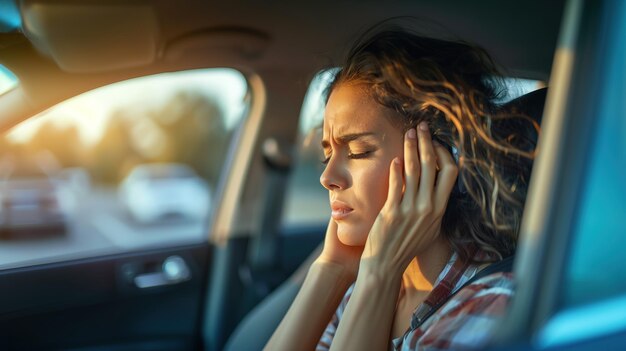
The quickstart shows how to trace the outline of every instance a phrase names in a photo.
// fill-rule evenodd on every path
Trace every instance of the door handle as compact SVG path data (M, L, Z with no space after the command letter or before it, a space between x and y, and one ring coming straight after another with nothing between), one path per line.
M136 286L141 289L162 286L178 284L191 279L191 274L188 266L182 257L175 255L169 257L163 261L160 271L148 273L140 274L134 277L133 281Z

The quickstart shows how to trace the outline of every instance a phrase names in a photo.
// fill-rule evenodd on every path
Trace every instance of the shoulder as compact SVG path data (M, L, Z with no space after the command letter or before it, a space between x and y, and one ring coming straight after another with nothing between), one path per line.
M504 315L515 290L514 282L512 273L497 272L484 277L464 287L454 296L422 326L423 338L421 342L423 346L432 346L445 349L474 349L483 345L488 341L500 318Z
M497 272L486 276L464 287L445 304L437 314L444 316L452 317L456 314L461 313L481 314L487 316L498 316L504 314L509 301L514 294L515 290L515 285L512 273Z

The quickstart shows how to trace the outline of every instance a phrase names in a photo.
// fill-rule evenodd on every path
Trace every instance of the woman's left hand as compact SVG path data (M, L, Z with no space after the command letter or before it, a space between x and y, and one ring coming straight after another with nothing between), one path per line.
M446 209L449 198L457 177L458 169L451 155L442 145L433 142L426 123L422 122L416 129L411 129L404 135L404 168L401 159L395 158L392 162L390 168L389 190L387 199L370 231L361 259L361 269L387 275L391 274L400 277L412 259L429 247L440 235L441 221Z

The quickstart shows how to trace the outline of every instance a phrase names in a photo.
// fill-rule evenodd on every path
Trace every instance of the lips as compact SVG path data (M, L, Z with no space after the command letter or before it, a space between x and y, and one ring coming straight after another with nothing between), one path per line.
M337 200L333 201L332 200L331 207L331 217L335 220L342 220L349 216L354 210L349 206L345 203Z

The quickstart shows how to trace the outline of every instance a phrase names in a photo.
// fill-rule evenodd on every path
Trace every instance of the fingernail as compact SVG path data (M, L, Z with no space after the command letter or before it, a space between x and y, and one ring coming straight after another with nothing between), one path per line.
M408 132L407 133L408 138L411 139L415 139L416 137L416 130L414 128L410 128Z
M423 131L428 131L428 126L426 122L422 122L419 124L419 128Z
M394 160L394 163L397 165L401 164L401 160L400 159L396 157Z

